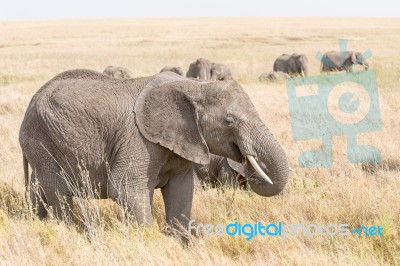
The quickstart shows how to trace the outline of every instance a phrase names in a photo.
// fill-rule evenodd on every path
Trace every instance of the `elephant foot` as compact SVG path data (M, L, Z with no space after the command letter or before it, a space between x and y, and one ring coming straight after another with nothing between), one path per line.
M172 237L178 240L183 246L188 247L191 242L191 240L193 237L188 231L186 227L184 228L183 226L179 228L168 226L163 230L163 233L168 236Z

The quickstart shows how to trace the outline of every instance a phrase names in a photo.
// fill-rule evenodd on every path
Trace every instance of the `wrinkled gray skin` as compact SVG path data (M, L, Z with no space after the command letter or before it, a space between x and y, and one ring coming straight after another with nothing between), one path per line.
M303 54L299 54L295 53L291 55L283 54L276 59L273 66L273 71L278 71L289 74L290 76L294 76L299 75L303 77L304 77L308 75L308 58Z
M365 71L369 68L369 64L362 58L362 54L358 52L348 51L344 53L344 57L342 60L342 56L341 52L331 51L324 54L321 60L321 72L341 71L344 70L347 72L352 72L353 65L358 64L364 67Z
M272 71L270 72L262 73L259 78L259 81L264 82L275 82L283 80L286 80L291 78L287 73L279 72L281 71L275 72L276 71Z
M110 77L118 79L128 79L132 78L132 76L130 72L127 68L123 67L119 67L109 66L104 69L103 74L104 74Z
M226 185L235 187L237 183L242 188L246 188L246 180L244 172L244 168L242 164L236 162L221 156L210 154L210 160L209 164L204 165L200 164L193 164L195 179L196 177L204 187L210 185L214 188Z
M60 174L62 170L78 188L82 186L81 169L87 169L93 190L97 190L100 198L110 198L125 206L140 224L152 224L153 219L151 211L154 190L160 188L163 196L167 223L176 229L183 225L186 229L191 212L194 185L192 163L209 164L210 152L240 162L247 155L252 155L273 181L273 185L258 177L251 165L246 170L255 176L247 181L254 192L262 196L274 196L284 189L289 177L288 161L283 150L258 115L249 97L239 84L233 81L223 82L197 82L170 72L165 72L149 77L124 80L111 79L97 72L88 70L72 70L60 74L45 84L33 97L28 107L20 129L19 139L23 154L26 185L33 203L40 218L46 217L47 212L43 202L52 206L56 216L67 221L72 222L72 197L74 193ZM42 188L41 199L37 198L30 188L38 181ZM70 208L65 209L65 215L61 215L62 204L60 199L64 199ZM28 162L33 170L28 179Z
M208 59L200 58L195 61L196 62L191 63L188 70L186 74L186 77L198 79L203 80L210 80L212 64Z
M213 81L220 80L233 80L232 75L230 70L227 66L223 64L214 63L212 64L211 73L211 78L209 78Z
M184 74L183 70L179 67L173 67L168 66L164 67L163 69L161 69L160 73L168 71L175 73L179 75L184 76Z

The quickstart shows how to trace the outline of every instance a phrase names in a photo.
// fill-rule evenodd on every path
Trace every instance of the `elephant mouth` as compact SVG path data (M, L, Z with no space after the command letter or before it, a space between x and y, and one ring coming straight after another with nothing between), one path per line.
M242 153L239 147L233 142L231 142L230 144L229 142L230 149L234 155L230 158L238 162L242 162L240 161L244 159L242 158L246 158L255 171L262 180L267 182L271 184L273 184L273 182L272 181L264 171L260 165L256 160L253 155L247 154ZM266 168L264 164L261 163L264 168Z
M241 162L244 156L242 154L239 147L234 142L230 142L229 145L229 153L231 154L230 158L235 161L240 162Z
M246 155L247 160L248 160L254 169L262 180L267 182L271 184L273 184L272 180L269 177L262 169L254 157L250 155Z

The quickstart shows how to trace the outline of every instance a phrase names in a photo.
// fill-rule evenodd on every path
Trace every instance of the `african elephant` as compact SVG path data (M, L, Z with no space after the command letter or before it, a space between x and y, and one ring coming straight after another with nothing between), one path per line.
M175 67L168 66L164 67L163 69L161 69L160 73L168 71L173 72L179 75L183 76L184 74L183 70L179 67Z
M209 164L210 152L238 162L245 160L251 177L247 180L250 188L260 196L274 196L284 189L289 177L288 161L283 150L259 116L249 97L241 86L234 81L222 82L197 82L170 72L165 72L149 77L124 80L111 79L97 72L89 70L72 70L61 73L45 84L33 97L27 109L20 130L19 139L23 154L25 181L32 203L41 219L48 214L44 204L52 205L56 217L72 222L72 198L85 180L89 179L93 190L102 198L110 198L125 206L139 224L151 224L153 220L151 209L154 190L160 188L164 199L167 223L175 229L187 226L191 211L194 185L192 163ZM42 193L32 193L31 187L39 182ZM28 163L33 170L29 179Z
M273 71L278 71L286 73L292 76L299 75L303 77L307 76L308 74L308 58L303 54L299 54L295 53L291 55L285 54L283 54L276 59L273 66Z
M186 77L199 79L202 80L210 80L212 64L208 59L200 58L195 61L196 62L191 63L188 70L186 74Z
M259 81L262 82L274 82L282 80L286 80L292 78L286 73L285 73L278 71L272 71L270 72L266 72L261 74L259 78Z
M194 173L196 179L197 177L204 187L209 183L213 188L225 185L235 186L237 182L241 188L246 188L246 180L244 170L244 165L221 156L210 154L210 159L209 164L204 165L200 164L193 164Z
M233 80L232 75L230 70L226 65L222 64L213 63L211 69L211 73L210 71L211 76L210 79L214 81L217 80Z
M119 67L109 66L104 69L103 74L104 74L110 77L118 79L127 79L132 78L132 76L130 72L127 68L123 67Z
M362 65L366 71L369 67L369 64L363 59L362 54L358 52L347 51L343 54L343 58L341 52L331 51L324 54L321 60L321 72L340 71L344 70L347 72L352 72L352 66L356 64Z

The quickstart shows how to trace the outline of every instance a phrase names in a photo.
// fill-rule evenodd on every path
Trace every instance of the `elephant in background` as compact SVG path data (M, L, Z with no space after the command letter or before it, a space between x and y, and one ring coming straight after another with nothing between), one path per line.
M230 70L227 66L223 64L213 63L211 69L211 77L210 79L214 81L217 80L233 80L232 75Z
M270 71L272 72L268 72L262 73L259 77L259 81L262 82L275 82L290 79L291 77L286 73L285 73L278 71Z
M153 224L152 207L154 190L160 188L163 196L167 223L174 229L187 228L191 213L194 185L192 164L210 164L210 154L216 154L237 162L245 161L245 177L250 188L258 195L267 197L279 194L288 182L289 170L288 160L281 146L262 121L249 97L242 87L234 81L197 82L170 72L164 72L153 76L126 80L111 79L98 72L87 70L72 70L61 73L42 86L29 103L20 129L19 140L22 150L25 181L27 192L38 216L43 219L47 214L46 204L52 206L56 217L69 222L73 221L73 196L80 196L77 192L88 179L92 193L103 199L110 198L123 205L139 224ZM41 188L40 193L31 193L38 183ZM32 168L30 177L28 165Z
M308 58L303 54L299 54L295 53L291 55L285 54L283 54L276 59L273 66L273 71L278 71L289 74L290 76L294 76L299 75L303 77L307 76L308 74Z
M210 160L209 164L204 165L200 164L194 164L193 167L195 176L200 182L204 186L210 185L214 188L226 185L235 187L237 183L240 188L246 188L247 183L245 177L243 164L239 163L218 155L210 154Z
M181 76L184 76L184 72L183 71L180 67L175 67L168 66L164 67L163 69L161 69L160 73L168 71L173 72Z
M211 74L212 63L208 59L202 58L198 58L195 62L191 63L188 70L185 77L192 78L203 80L210 80Z
M128 79L132 78L131 72L126 68L124 67L119 67L109 66L104 69L103 74L113 78L120 79Z
M357 64L362 65L366 71L369 67L369 64L363 59L362 54L358 52L348 51L345 52L342 59L342 52L331 51L324 54L321 60L321 72L341 71L344 70L347 72L352 72L352 67Z

